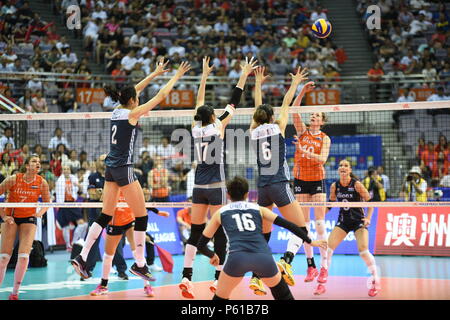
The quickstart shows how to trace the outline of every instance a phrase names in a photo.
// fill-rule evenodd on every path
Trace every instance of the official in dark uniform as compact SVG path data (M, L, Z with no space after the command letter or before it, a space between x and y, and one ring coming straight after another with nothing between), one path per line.
M327 245L326 240L311 241L307 234L307 227L300 227L276 215L270 210L247 201L249 185L243 177L235 177L226 184L228 194L232 202L222 208L214 214L204 231L198 243L198 250L211 259L210 264L218 265L219 257L207 248L207 243L221 225L229 241L228 255L220 277L214 299L219 300L229 299L233 290L240 282L246 272L256 272L263 281L270 289L275 300L294 300L290 290L278 269L262 231L263 220L267 220L292 232L306 242L312 245L326 249Z

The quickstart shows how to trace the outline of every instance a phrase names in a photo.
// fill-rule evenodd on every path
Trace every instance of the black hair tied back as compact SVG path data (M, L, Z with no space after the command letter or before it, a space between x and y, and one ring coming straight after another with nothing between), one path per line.
M214 114L214 109L211 105L205 104L207 105L200 106L197 110L196 115L195 113L194 120L197 121L201 121L203 126L204 125L210 124L212 115Z

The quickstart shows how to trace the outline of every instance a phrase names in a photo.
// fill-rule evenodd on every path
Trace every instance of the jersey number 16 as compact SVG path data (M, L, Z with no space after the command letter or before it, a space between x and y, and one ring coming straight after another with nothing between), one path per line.
M240 232L247 231L252 231L256 230L256 226L253 220L252 219L252 215L247 213L248 214L235 214L231 216L236 222L237 227Z

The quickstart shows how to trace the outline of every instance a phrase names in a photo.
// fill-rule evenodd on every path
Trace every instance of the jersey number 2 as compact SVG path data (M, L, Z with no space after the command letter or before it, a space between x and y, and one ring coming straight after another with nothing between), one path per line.
M112 134L111 143L113 144L117 144L117 139L116 141L115 136L117 132L117 125L113 125L112 128Z
M235 214L231 216L236 222L239 231L242 232L246 230L248 231L252 231L256 230L256 226L253 220L252 219L252 215L247 213L248 214Z

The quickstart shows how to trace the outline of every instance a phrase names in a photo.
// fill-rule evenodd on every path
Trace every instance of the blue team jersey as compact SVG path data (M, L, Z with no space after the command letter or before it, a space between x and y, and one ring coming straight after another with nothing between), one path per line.
M261 125L251 131L251 139L254 147L256 147L257 155L258 175L258 187L263 187L275 183L289 181L290 179L289 167L286 160L286 149L285 140L278 125L274 123Z
M246 251L256 253L272 253L262 233L262 217L259 206L255 204L243 201L231 203L221 208L220 211L221 224L227 237L229 244L228 252Z
M356 182L356 179L352 178L348 186L345 187L341 185L339 179L335 183L336 189L335 194L336 192L336 200L339 202L359 202L362 200L360 194L356 190L355 186ZM364 218L364 212L362 208L353 208L347 207L349 208L340 208L340 219L346 219L359 220Z
M136 126L131 125L128 121L128 117L131 110L122 108L116 108L112 114L110 128L110 150L105 160L106 167L119 167L133 164L133 157L134 149L137 133Z
M192 129L192 133L194 140L194 151L195 159L198 164L195 173L195 179L194 183L197 185L205 185L225 181L224 161L223 157L224 149L223 139L221 137L221 124L219 120L216 120L216 122L203 127L198 122Z

